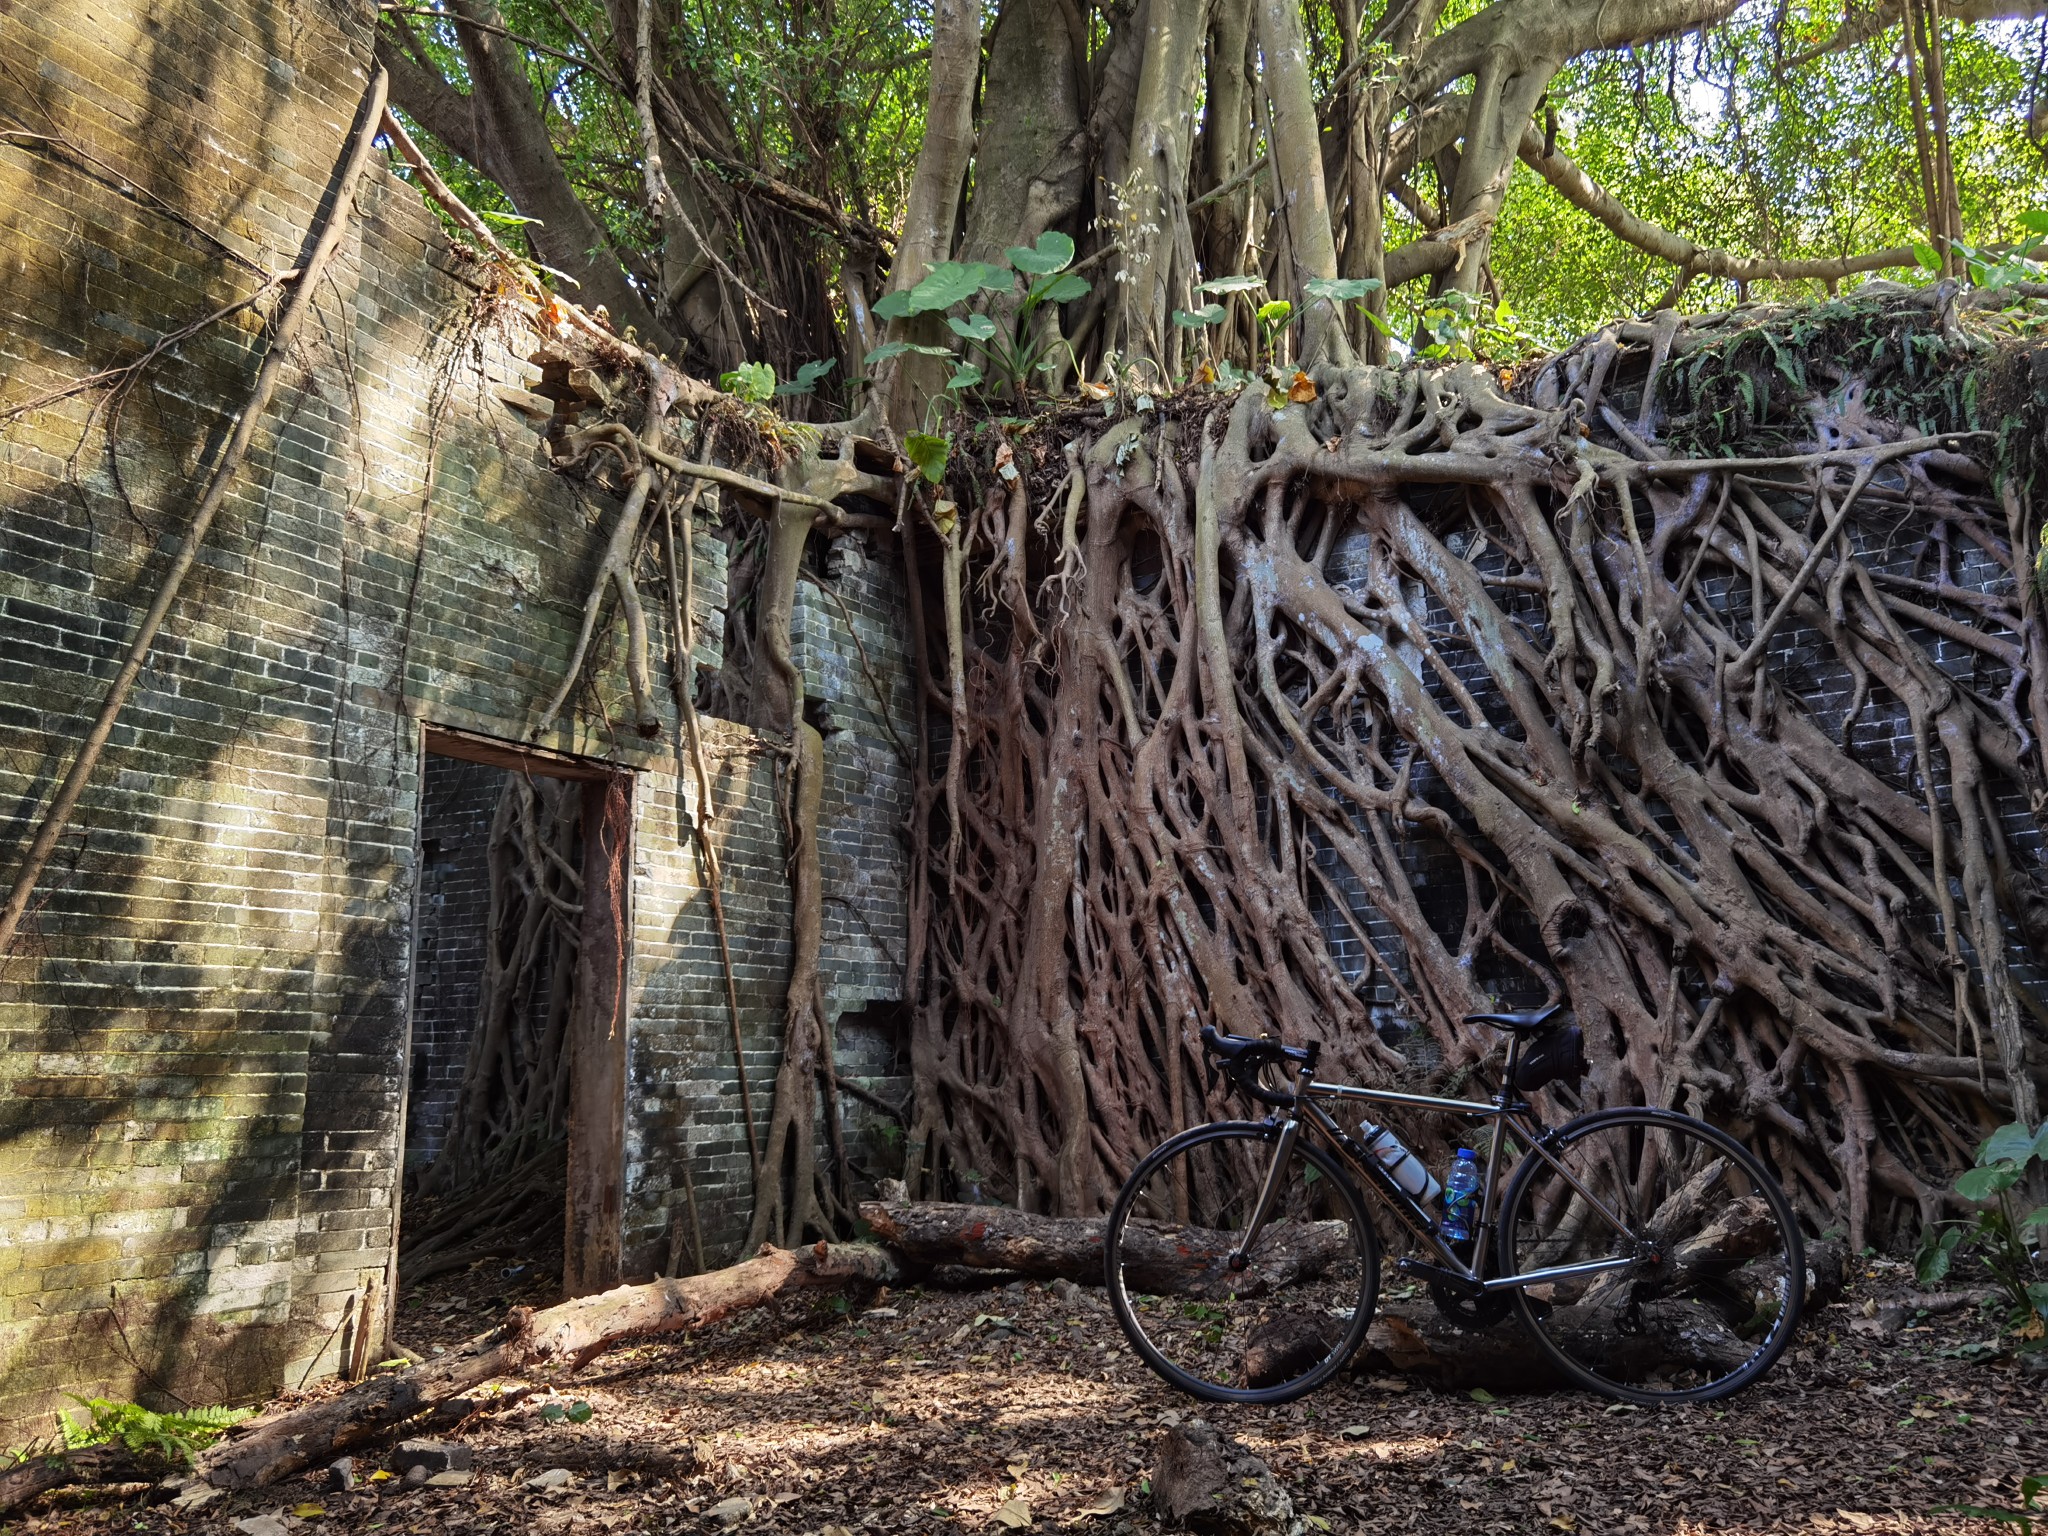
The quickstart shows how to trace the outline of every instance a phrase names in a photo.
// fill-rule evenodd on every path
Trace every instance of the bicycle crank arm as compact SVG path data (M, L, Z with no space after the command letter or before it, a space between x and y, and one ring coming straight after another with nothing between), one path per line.
M1417 1278L1426 1282L1442 1285L1461 1296L1476 1297L1483 1295L1487 1288L1483 1281L1451 1269L1407 1257L1397 1259L1394 1267L1399 1273Z

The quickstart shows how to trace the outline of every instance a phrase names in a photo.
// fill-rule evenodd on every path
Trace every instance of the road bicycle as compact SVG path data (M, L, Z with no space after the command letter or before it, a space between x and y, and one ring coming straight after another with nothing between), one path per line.
M1435 1305L1460 1328L1492 1327L1511 1312L1567 1381L1639 1405L1723 1398L1757 1381L1785 1351L1797 1326L1807 1283L1802 1236L1783 1190L1754 1154L1725 1132L1684 1114L1653 1108L1606 1108L1547 1129L1523 1095L1584 1067L1576 1026L1561 1025L1559 1007L1467 1017L1509 1033L1504 1083L1486 1102L1317 1082L1318 1048L1202 1031L1210 1068L1271 1109L1265 1119L1202 1124L1164 1141L1134 1170L1111 1211L1105 1238L1106 1283L1112 1307L1135 1352L1170 1383L1201 1399L1272 1404L1303 1396L1341 1371L1368 1334L1381 1286L1381 1243L1366 1211L1366 1191L1413 1237L1420 1253L1397 1260L1395 1271L1424 1282ZM1431 1188L1412 1195L1389 1167L1405 1150L1367 1121L1354 1136L1331 1112L1345 1105L1382 1105L1472 1118L1489 1124L1471 1238L1453 1243L1430 1211Z

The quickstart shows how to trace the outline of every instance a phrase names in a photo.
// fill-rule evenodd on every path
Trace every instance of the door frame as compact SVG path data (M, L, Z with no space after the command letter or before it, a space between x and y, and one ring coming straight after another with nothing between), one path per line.
M564 1290L572 1298L619 1283L623 1226L628 971L631 957L634 773L617 765L449 727L422 724L415 780L423 787L427 756L435 755L583 785L585 909L569 1035L570 1104L564 1234ZM385 1335L388 1341L395 1325L404 1173L404 1136L409 1104L417 978L408 974L392 1195L391 1245L385 1288ZM416 970L418 924L416 883L409 973ZM415 818L415 870L425 823Z

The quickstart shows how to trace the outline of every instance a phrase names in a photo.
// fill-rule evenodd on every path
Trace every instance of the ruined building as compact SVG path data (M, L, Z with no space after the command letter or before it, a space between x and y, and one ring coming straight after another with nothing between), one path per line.
M239 1401L325 1372L383 1342L407 1167L431 1164L446 1133L478 1008L490 827L510 775L529 776L574 816L586 895L568 1026L567 1272L584 1288L730 1257L744 1233L751 1179L735 1040L763 1129L779 1050L790 928L777 752L742 725L706 720L739 1017L736 1026L683 806L664 588L647 601L661 733L647 740L625 723L618 624L601 625L591 682L538 740L533 725L563 675L615 503L547 467L533 332L380 152L253 446L0 973L0 1446L46 1434L65 1393ZM11 876L248 393L269 301L228 314L130 372L62 393L267 286L298 261L332 188L371 66L372 11L340 0L112 0L100 6L0 6L0 460L0 868ZM795 649L827 748L822 823L826 1016L840 1019L840 1071L884 1103L906 1096L894 1005L902 987L905 767L893 742L912 733L899 571L886 544L855 536L820 545L797 601ZM718 667L727 549L701 515L695 531L698 673Z

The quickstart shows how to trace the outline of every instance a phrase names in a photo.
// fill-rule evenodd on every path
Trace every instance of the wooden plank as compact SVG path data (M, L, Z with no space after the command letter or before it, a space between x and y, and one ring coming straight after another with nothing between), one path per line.
M450 728L427 725L424 734L424 749L429 753L542 777L602 784L616 775L616 770L598 762Z

